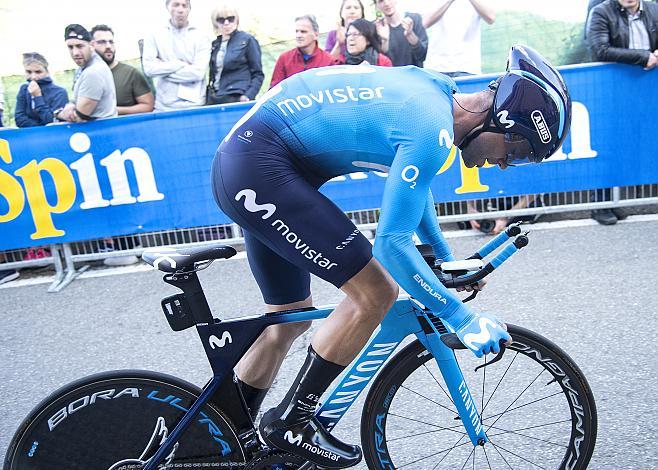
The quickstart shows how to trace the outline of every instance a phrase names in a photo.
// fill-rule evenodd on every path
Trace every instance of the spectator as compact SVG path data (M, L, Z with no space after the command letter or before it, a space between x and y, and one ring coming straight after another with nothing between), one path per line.
M428 30L431 26L427 59L425 66L443 73L452 77L481 74L481 19L490 24L494 24L496 13L489 0L449 0L431 14L424 16L424 25Z
M343 0L341 4L339 15L340 19L335 30L332 30L328 33L325 44L325 51L329 52L333 57L338 58L344 57L346 53L346 31L352 21L356 19L365 18L364 7L361 0Z
M210 62L210 78L208 88L207 104L229 103L254 100L262 85L264 78L262 68L260 44L251 34L238 30L239 22L239 16L236 10L227 6L214 9L211 15L211 20L217 37L212 43Z
M270 86L272 88L286 78L305 70L325 66L335 65L340 62L328 53L319 47L317 41L319 34L319 28L315 16L310 14L301 16L295 19L296 36L295 38L297 47L281 54L277 60L274 68Z
M23 53L23 64L27 83L21 85L16 99L15 120L17 127L21 128L25 127L44 126L53 122L54 118L54 111L65 107L69 100L65 89L54 84L49 74L47 61L39 52Z
M646 2L642 0L606 0L592 9L587 26L587 37L594 59L598 61L619 62L641 66L646 70L651 70L658 65L658 5L652 2Z
M588 20L586 37L590 47L594 60L603 61L619 62L641 66L646 70L653 70L658 64L658 5L640 0L606 0L591 9ZM626 214L617 209L599 209L592 211L591 215L594 220L603 225L614 225L617 221L626 218ZM611 199L611 189L599 189L590 193L592 202L607 201Z
M61 121L78 122L91 121L100 118L113 117L117 115L116 108L116 95L111 71L107 65L93 49L90 44L91 35L84 27L78 24L71 24L65 28L65 40L71 56L74 61L79 67L76 73L73 86L74 102L68 104L61 110L56 110L54 114L55 118Z
M116 53L113 30L106 25L97 25L91 29L92 43L95 50L111 69L115 88L117 109L118 115L145 113L153 111L154 105L154 97L144 76L135 68L117 61L115 57Z
M397 0L373 0L379 13L383 14L382 18L376 20L377 31L381 40L381 49L391 60L394 66L414 65L418 67L422 67L427 54L428 39L421 15L414 13L406 13L402 15L397 9Z
M191 7L191 0L166 0L166 6L170 14L170 20L144 40L143 61L144 70L147 76L154 78L156 99L155 104L155 111L166 111L200 106L205 104L205 91L204 81L210 54L209 42L197 28L190 25L188 19Z
M346 36L346 55L341 57L341 62L346 64L355 65L365 62L372 65L392 67L392 63L390 59L380 51L380 41L374 24L364 19L356 19L348 26Z
M538 213L533 215L512 217L514 218L500 217L492 219L471 220L467 222L458 222L459 228L464 229L472 228L480 231L486 234L496 235L503 231L509 225L517 222L532 223L536 222L543 215ZM486 200L486 204L481 208L486 212L509 210L520 210L529 207L544 207L543 195L522 196L506 197ZM477 201L467 201L467 213L472 214L479 213Z

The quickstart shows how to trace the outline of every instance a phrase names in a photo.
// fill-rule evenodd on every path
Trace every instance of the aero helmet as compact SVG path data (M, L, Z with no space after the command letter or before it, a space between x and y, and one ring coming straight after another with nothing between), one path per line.
M482 128L471 132L459 147L463 149L482 132L494 132L504 134L508 165L516 165L533 162L538 163L552 155L562 144L570 128L571 118L571 100L566 86L558 71L544 58L529 46L517 45L510 50L506 69L507 73L489 86L495 90L493 105L489 112L489 117Z

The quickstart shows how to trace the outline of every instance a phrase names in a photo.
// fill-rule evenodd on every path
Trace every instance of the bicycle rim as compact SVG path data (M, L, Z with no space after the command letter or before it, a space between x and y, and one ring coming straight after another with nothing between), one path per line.
M119 371L100 374L77 381L60 389L40 404L23 423L10 445L5 462L5 470L95 469L102 470L117 470L140 469L145 461L155 452L165 437L169 435L200 392L197 387L174 377L148 372ZM179 441L174 451L160 468L239 468L244 461L244 454L233 428L222 412L207 404Z
M483 446L473 446L465 432L435 361L418 341L408 346L386 366L368 396L362 423L362 440L369 468L388 469L396 468L423 469L471 468L488 469L586 468L593 451L597 427L596 409L591 391L581 371L561 349L546 339L525 329L507 324L514 341L500 362L474 372L475 367L485 362L466 351L457 351L456 355L466 382L481 415L483 424L490 442Z

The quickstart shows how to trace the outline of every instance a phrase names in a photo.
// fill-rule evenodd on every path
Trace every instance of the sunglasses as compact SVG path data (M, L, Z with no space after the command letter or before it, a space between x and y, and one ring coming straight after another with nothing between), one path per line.
M234 23L236 19L236 16L229 16L225 17L221 16L217 16L216 18L216 22L220 24L224 24L226 20L227 21L230 23Z
M534 155L534 149L528 140L519 134L513 133L505 133L504 138L506 157L506 164L509 166L519 166L531 163Z

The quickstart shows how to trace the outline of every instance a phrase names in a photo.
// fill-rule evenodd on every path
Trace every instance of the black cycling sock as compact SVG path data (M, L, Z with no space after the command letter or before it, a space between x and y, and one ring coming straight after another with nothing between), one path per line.
M255 421L259 410L265 397L269 390L269 388L261 389L254 387L244 382L238 378L237 382L242 392L246 404L249 409L249 413L253 421Z
M308 423L314 415L320 397L338 375L343 371L345 367L326 360L317 354L311 346L309 346L306 360L295 380L282 402L277 406L275 414L286 424L297 424Z

